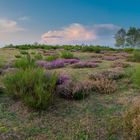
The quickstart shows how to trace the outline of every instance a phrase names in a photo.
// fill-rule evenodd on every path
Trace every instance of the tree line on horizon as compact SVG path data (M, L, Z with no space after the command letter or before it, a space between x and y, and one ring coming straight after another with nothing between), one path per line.
M116 40L115 45L117 47L123 47L121 48L127 47L136 48L140 48L140 28L132 27L131 27L127 30L126 30L123 28L120 29L120 31L119 29L115 35L115 42Z

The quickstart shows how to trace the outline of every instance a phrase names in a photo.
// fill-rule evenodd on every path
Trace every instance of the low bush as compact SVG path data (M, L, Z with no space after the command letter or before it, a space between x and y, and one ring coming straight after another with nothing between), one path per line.
M75 68L94 68L98 66L98 64L97 63L89 62L78 62L80 63L73 64L72 67Z
M32 56L28 55L25 57L23 57L15 61L14 65L16 68L20 68L25 69L31 67L35 67L35 60L30 57Z
M112 66L110 67L115 68L117 67L126 68L130 66L130 64L119 61L116 61L110 65Z
M48 61L53 61L59 58L58 57L57 55L49 55L51 56L47 56L45 60Z
M20 51L20 54L25 55L29 54L28 53L28 51L22 51L24 50Z
M43 56L39 53L37 54L35 54L34 57L35 60L42 60L43 58Z
M60 55L62 57L60 58L70 59L74 58L74 55L70 52L66 51L62 51Z
M45 74L45 72L40 68L35 68L37 69L32 68L28 68L28 69L18 71L16 74L10 75L5 76L4 80L4 84L6 89L7 94L11 96L15 99L22 99L23 102L30 107L32 107L36 109L44 109L46 108L52 103L56 86L57 81L57 77L56 74Z
M36 64L41 67L43 67L47 69L54 69L61 68L65 66L65 62L62 60L55 60L50 62L44 61L37 61Z
M125 52L132 53L134 50L134 48L124 48L119 51L123 51L122 50Z
M111 69L100 72L95 73L90 75L89 78L95 80L99 78L99 79L103 77L104 78L111 80L117 80L123 78L125 75L124 71L120 68L114 68L112 69Z
M133 62L140 62L140 50L134 50L131 56L129 56L127 60Z
M15 55L16 58L21 58L23 56L19 55Z
M116 56L105 56L101 59L109 61L114 61L118 59Z
M132 75L132 80L135 85L139 87L140 85L140 65L138 66L134 69L134 71Z
M88 96L91 91L92 87L90 82L86 81L78 82L77 83L72 80L70 80L65 82L62 84L57 86L57 90L56 90L58 95L63 98L67 99L71 99L72 101L72 99L77 100L83 99Z
M103 78L98 78L94 80L92 84L93 88L93 90L99 93L104 94L109 94L113 93L117 91L117 85L115 81L113 80L112 80L102 77Z
M101 49L98 45L97 47L95 46L86 46L82 48L82 51L85 52L93 52L100 53L102 49L102 47Z
M140 101L136 100L138 101L134 101L133 105L132 103L131 106L125 113L123 119L124 117L124 129L125 139L138 140L140 139Z

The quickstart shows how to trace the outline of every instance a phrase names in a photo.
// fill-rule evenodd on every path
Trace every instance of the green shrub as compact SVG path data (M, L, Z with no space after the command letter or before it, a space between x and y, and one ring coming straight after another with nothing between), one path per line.
M35 55L34 54L34 59L37 60L42 60L43 58L43 56L39 53Z
M133 55L128 57L128 61L136 62L140 62L140 50L134 50L132 54Z
M21 55L15 55L16 58L21 58Z
M134 84L139 87L140 85L140 65L136 67L133 73L132 78Z
M61 54L61 58L69 59L74 58L74 55L71 53L67 51L62 51Z
M44 109L50 105L52 103L54 95L57 79L57 78L56 74L45 74L43 70L44 69L39 68L33 69L35 68L30 68L23 70L19 70L16 74L12 75L8 74L10 75L5 76L4 80L4 84L6 89L7 94L11 96L15 99L21 99L24 103L30 107L37 109Z
M29 53L26 51L20 51L20 54L27 55Z
M59 57L55 55L51 55L51 56L46 57L46 61L52 61L57 59Z
M134 48L123 48L125 49L121 49L121 51L128 52L128 53L132 53L134 50Z
M101 53L99 52L103 49L101 47L95 46L86 46L82 48L82 51L85 52L92 52Z
M35 67L35 60L31 58L31 56L29 54L25 57L23 57L17 60L16 60L14 65L16 68L20 68L25 69L31 67Z

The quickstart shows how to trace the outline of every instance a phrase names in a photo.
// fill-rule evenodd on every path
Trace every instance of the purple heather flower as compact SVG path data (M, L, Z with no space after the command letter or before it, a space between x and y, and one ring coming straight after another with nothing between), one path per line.
M80 61L82 62L77 63L73 65L73 68L94 68L98 66L97 63L90 62L84 61L86 62L82 61L84 62Z
M119 59L117 57L113 56L105 56L104 55L103 60L113 61Z
M63 84L69 80L70 80L70 77L67 75L60 75L57 82L57 85L59 85Z
M71 64L77 63L81 61L78 59L64 59L64 61L63 59L64 63Z

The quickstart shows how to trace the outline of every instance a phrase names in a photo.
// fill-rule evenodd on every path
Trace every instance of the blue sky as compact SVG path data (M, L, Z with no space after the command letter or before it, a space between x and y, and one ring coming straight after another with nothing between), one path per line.
M139 27L140 25L139 19L140 19L140 0L0 0L0 45L8 44L11 43L15 44L30 43L36 42L49 44L53 45L54 44L86 44L113 45L114 43L113 35L118 29L122 27L127 29L128 27L133 26Z

